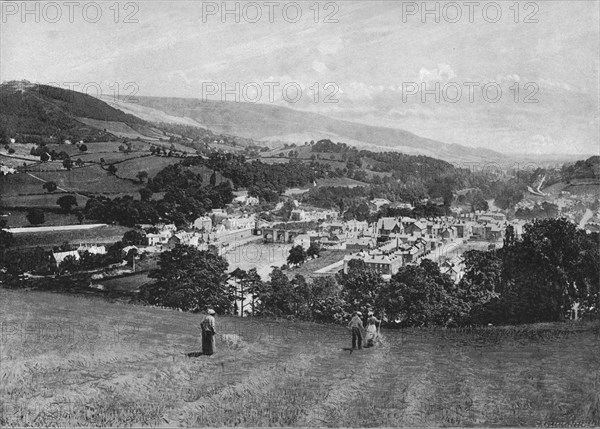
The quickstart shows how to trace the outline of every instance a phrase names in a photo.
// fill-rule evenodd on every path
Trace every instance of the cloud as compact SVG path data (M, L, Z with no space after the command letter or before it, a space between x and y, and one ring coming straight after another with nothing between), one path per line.
M449 64L438 64L437 68L430 70L422 67L419 73L419 78L421 82L442 81L448 81L457 76Z

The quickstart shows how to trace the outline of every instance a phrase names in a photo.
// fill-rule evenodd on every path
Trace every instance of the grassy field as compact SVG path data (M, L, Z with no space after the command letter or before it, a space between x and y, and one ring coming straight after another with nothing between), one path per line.
M67 214L50 211L44 211L45 222L40 226L56 226L78 224L79 222L77 216L73 214ZM9 209L8 215L1 217L7 221L10 228L17 227L27 227L32 226L26 217L27 213L27 210L19 210ZM60 194L55 196L55 201L60 195Z
M6 207L52 207L57 208L59 207L56 202L59 197L66 195L74 195L71 193L59 192L52 193L45 193L17 196L7 196L2 198L2 205ZM85 206L87 199L86 197L79 195L75 195L79 207ZM41 188L42 182L40 182L40 192Z
M153 177L167 166L181 162L181 158L174 157L152 156L147 156L145 157L139 157L122 162L120 162L116 165L118 169L117 175L122 178L132 179L137 180L136 175L138 172L143 170L148 172L151 179Z
M17 195L38 194L44 191L42 188L44 181L54 181L59 187L71 192L112 193L128 193L137 192L139 186L130 181L121 179L109 174L98 165L90 165L80 168L75 168L69 171L52 171L34 172L30 174L15 174L4 176L0 181L0 191L3 196L8 195Z
M315 277L315 271L323 268L343 260L344 256L350 254L351 250L322 250L320 253L320 257L306 262L301 265L286 272L290 276L292 277L298 274L302 275L307 278Z
M77 245L81 243L113 243L122 239L124 233L131 229L126 227L118 226L105 226L90 229L28 233L13 234L15 241L14 247L35 247L39 245L44 248L47 247L58 246L66 242ZM9 226L13 227L18 226L9 221ZM76 220L71 223L77 224Z
M42 292L0 290L2 329L0 404L1 426L159 426L163 427L240 425L245 426L371 427L382 426L598 426L600 422L600 362L598 325L564 325L521 328L488 328L468 331L446 330L382 330L386 341L376 348L348 353L349 335L344 328L303 323L217 317L217 353L211 357L188 357L188 353L199 352L199 315L162 309L111 303L96 298L68 296Z

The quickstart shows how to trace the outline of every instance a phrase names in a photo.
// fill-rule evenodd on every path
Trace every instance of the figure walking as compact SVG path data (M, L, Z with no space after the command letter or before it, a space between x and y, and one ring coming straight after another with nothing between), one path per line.
M358 349L361 350L362 348L362 330L364 329L363 324L361 319L362 313L358 311L356 311L348 326L352 332L352 349L356 349L357 344L358 342Z
M211 309L207 309L207 315L201 323L202 337L202 355L212 355L215 351L215 321L214 314L215 316L215 311Z

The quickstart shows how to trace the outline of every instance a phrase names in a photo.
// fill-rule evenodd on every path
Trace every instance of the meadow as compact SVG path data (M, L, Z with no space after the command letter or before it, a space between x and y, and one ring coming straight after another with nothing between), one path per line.
M191 426L313 426L338 427L415 426L598 426L600 422L600 325L583 323L471 329L425 329L383 330L384 342L373 349L350 352L342 349L350 345L350 336L344 327L308 323L217 316L217 353L211 357L198 355L201 315L104 301L98 298L0 289L0 306L2 317L0 416L2 426L136 426L184 427Z
M88 243L111 244L121 240L125 232L131 229L126 227L109 225L90 229L72 230L62 230L45 232L25 233L13 234L15 242L13 247L24 248L40 246L44 248L46 247L59 246L66 242L76 245L83 243ZM77 220L71 219L73 224L77 224ZM9 226L18 226L10 222L9 220ZM42 226L47 226L46 223Z

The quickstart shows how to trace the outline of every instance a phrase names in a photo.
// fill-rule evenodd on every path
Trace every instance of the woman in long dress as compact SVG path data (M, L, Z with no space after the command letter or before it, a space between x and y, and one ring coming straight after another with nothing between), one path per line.
M202 335L202 355L212 355L215 351L215 319L214 317L215 311L210 308L207 312L208 314L201 323Z
M366 334L366 338L367 342L366 347L374 347L374 342L377 336L377 324L381 322L373 314L373 312L369 312L368 315Z

